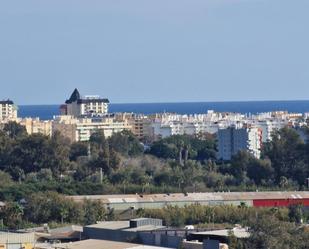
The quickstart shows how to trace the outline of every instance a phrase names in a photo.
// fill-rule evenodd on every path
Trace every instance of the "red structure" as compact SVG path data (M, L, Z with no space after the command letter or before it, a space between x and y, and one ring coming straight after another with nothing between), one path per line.
M300 204L304 206L309 206L309 199L260 199L258 200L253 200L253 206L256 207L287 207L291 205L295 205Z

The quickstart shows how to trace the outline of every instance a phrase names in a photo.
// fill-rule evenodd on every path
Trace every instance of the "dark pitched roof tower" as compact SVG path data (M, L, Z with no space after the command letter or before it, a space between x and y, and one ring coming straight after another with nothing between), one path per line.
M75 88L75 89L71 95L71 96L68 100L67 99L65 103L68 104L73 103L71 102L75 102L81 99L80 93L79 92L77 88Z

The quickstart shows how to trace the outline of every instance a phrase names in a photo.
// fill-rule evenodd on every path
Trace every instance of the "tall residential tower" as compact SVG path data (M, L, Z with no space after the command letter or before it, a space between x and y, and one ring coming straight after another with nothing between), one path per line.
M219 129L217 138L218 140L218 159L225 160L231 160L232 157L240 151L243 150L247 151L257 158L260 158L262 141L262 130L256 127L241 127L243 128L233 126L225 129Z

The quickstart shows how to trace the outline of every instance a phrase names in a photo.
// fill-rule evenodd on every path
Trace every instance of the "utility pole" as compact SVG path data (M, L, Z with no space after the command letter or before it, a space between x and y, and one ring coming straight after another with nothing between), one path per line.
M88 151L87 153L88 155L89 160L91 156L91 150L90 141L88 144Z
M104 169L100 168L100 182L102 185L103 181L103 170Z

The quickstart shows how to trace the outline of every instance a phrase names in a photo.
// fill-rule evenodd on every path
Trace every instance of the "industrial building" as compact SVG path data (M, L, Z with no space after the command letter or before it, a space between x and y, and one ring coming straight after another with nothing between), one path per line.
M36 241L36 237L34 232L29 233L17 232L1 232L0 230L0 249L33 249Z
M309 206L309 191L297 192L299 191L291 192L270 191L268 192L227 192L205 193L189 193L185 194L181 193L167 194L161 194L141 195L137 194L125 195L99 195L77 196L67 196L77 202L82 202L86 199L93 200L99 200L109 209L120 210L141 209L139 208L150 209L162 208L168 205L173 205L181 207L187 205L196 204L213 206L220 205L236 205L234 206L244 205L254 207L286 207L295 204L301 204L304 206Z

